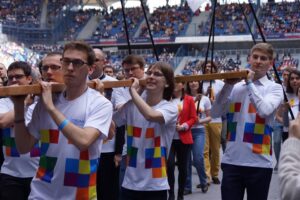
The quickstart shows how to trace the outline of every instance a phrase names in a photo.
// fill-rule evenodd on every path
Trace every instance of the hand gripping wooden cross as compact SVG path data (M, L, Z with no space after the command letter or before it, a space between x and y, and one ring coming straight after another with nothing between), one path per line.
M237 72L228 72L222 73L206 74L200 75L180 76L176 76L175 79L176 82L181 82L202 81L206 81L220 79L239 79L246 78L247 76L247 71L239 71ZM42 93L42 89L40 85L39 84L35 84L33 85L11 86L0 87L0 96L4 97L9 96L14 96L32 94L40 94ZM104 86L105 89L109 88L124 87L130 87L132 84L132 80L123 80L119 81L105 81L103 82ZM52 87L52 92L60 92L64 90L65 86L66 85L62 84L58 83L59 84L53 84ZM89 87L93 88L97 87L96 86L94 82L88 82ZM139 80L141 85L145 85L147 81L143 80Z

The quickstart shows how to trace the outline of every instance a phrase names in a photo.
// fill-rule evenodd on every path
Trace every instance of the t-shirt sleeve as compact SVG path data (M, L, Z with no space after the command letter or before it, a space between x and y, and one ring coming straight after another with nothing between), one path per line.
M178 115L178 110L175 104L170 102L167 102L163 104L156 109L157 111L161 112L164 118L165 124L166 126L172 124L176 124L177 119Z
M0 99L0 114L3 114L8 112L12 110L13 108L13 107L12 103L9 102L7 98L2 98L4 99Z
M38 102L34 102L34 103L27 107L25 107L25 123L27 127L32 117L33 112L35 107L37 103Z
M212 106L210 101L209 98L205 98L204 106L205 110L211 110L211 108Z
M84 125L84 127L92 127L98 129L100 133L107 137L112 118L112 111L113 113L112 105L109 100L102 96L101 98L98 97L89 108L90 112L88 114L87 119Z
M113 120L116 124L118 127L122 126L126 124L126 115L128 108L129 107L131 103L130 102L132 101L130 101L126 103L122 108L115 112L114 112L113 116Z

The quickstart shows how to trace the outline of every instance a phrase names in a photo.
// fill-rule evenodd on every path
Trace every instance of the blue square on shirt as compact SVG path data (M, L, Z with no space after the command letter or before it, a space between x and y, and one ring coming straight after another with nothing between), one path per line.
M92 159L94 160L90 160L90 171L91 173L95 173L97 171L98 163L98 159Z
M232 122L234 117L234 113L227 113L226 118L227 116L227 121Z
M266 125L264 130L264 134L267 135L271 135L271 134L273 131L272 127L271 127L267 125Z
M89 180L90 174L80 174L78 175L77 186L80 187L88 187L89 185Z
M152 168L158 168L162 167L161 158L153 158L152 161Z
M45 155L49 147L49 143L41 143L40 152L41 150L41 155Z
M75 159L66 159L65 171L69 173L78 173L79 171L79 160Z
M3 138L7 137L11 137L10 136L11 133L10 128L5 128L3 129L2 130L2 136Z
M254 133L255 125L254 123L246 123L245 126L244 132L247 133Z
M154 149L153 148L149 148L145 150L145 157L146 159L151 158L155 157L154 156Z
M161 157L166 157L166 147L161 147Z
M254 144L263 144L263 135L259 134L254 134L253 141Z

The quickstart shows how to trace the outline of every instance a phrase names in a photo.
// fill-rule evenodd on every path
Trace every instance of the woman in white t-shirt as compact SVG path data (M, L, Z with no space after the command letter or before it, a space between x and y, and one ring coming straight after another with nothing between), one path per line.
M168 64L163 62L156 62L146 73L146 79L145 94L141 97L138 92L139 84L138 79L133 79L134 81L129 91L132 99L123 106L118 112L114 114L114 120L118 126L127 125L127 166L123 183L122 184L122 200L166 200L169 187L167 177L166 166L167 156L169 152L176 125L177 115L177 109L175 105L169 101L171 98L174 87L174 75L172 67Z
M200 184L197 185L197 188L201 188L202 192L206 193L208 189L207 178L205 171L204 160L204 156L205 134L205 129L204 125L211 121L211 114L210 116L211 104L210 99L206 96L202 94L202 83L194 81L187 84L187 94L188 94L194 97L197 115L198 117L196 122L192 128L192 134L194 143L193 143L191 151L189 154L189 160L187 172L187 177L185 189L185 194L192 193L192 177L191 173L192 169L192 164L196 168L199 179Z
M278 110L276 116L279 121L283 123L283 136L282 134L283 143L288 137L288 131L289 121L292 120L291 114L289 113L288 108L289 107L290 107L292 112L293 112L294 117L296 117L298 113L299 109L299 99L297 93L298 89L300 86L300 71L296 70L291 70L291 71L288 78L288 82L286 90L288 101L287 103L281 105L281 106Z

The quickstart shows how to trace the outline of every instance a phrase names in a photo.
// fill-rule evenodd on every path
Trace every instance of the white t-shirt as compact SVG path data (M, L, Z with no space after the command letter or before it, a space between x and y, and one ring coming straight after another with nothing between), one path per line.
M215 98L217 96L222 89L224 85L224 82L220 80L216 80L212 81L212 86ZM210 85L210 81L203 81L203 93L207 93L207 90ZM209 122L212 123L222 123L222 121L221 117L217 117L219 118L211 118L213 119Z
M214 116L221 116L226 113L227 121L227 144L225 152L222 158L222 163L240 166L267 168L272 168L272 125L276 111L283 99L282 87L280 85L268 80L267 76L265 76L246 86L244 81L238 83L234 85L225 84L224 88L217 97L212 107L211 114Z
M286 93L289 103L291 107L292 113L293 111L294 118L296 118L299 111L299 100L298 96L293 93L292 94L290 93ZM291 122L292 118L290 112L288 111L289 122L290 120ZM288 127L284 126L283 129L283 131L288 132Z
M36 172L38 166L40 151L38 143L34 146L30 153L24 154L19 154L19 153L16 147L14 130L12 126L11 128L6 128L2 129L2 133L4 161L1 169L1 173L20 178L29 178L34 176ZM0 114L3 114L13 110L14 106L12 102L9 98L2 98L0 101ZM32 104L27 110L25 116L26 124L30 121L35 104Z
M210 100L207 96L202 95L199 106L198 115L199 118L202 119L206 118L206 111L211 109L211 105L212 107ZM204 125L203 124L199 124L197 119L197 122L192 126L192 130L194 128L204 128ZM199 101L195 102L196 109L197 111L198 102ZM195 97L194 98L195 100Z
M59 94L58 98L54 102L56 108L72 123L81 128L90 127L96 128L99 132L99 136L97 140L91 144L87 151L81 151L66 138L63 133L58 130L58 127L47 112L45 107L41 101L37 105L33 113L32 119L28 127L31 134L37 139L41 141L41 156L37 173L31 184L31 191L29 199L92 199L96 199L96 175L98 164L98 158L101 152L101 140L107 136L112 116L112 104L103 96L93 89L87 89L81 96L71 101L65 99L63 93Z
M147 121L132 101L128 102L123 109L114 115L114 119L118 126L127 124L127 166L124 179L122 186L128 189L140 191L156 191L169 189L167 174L167 158L171 145L173 136L175 132L177 117L177 109L174 103L169 102L163 99L161 102L154 106L152 108L162 113L165 120L165 124L161 124L154 122Z

